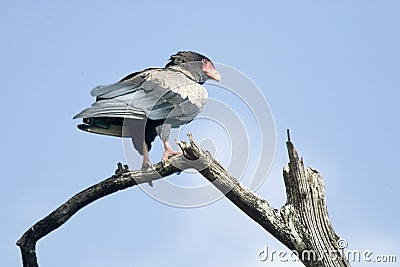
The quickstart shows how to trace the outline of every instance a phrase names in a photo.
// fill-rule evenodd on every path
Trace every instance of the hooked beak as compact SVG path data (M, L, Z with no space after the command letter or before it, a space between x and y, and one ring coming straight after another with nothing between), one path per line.
M206 73L208 77L216 81L221 81L221 76L217 70L216 70L211 62L208 62L208 64L203 65L203 71Z

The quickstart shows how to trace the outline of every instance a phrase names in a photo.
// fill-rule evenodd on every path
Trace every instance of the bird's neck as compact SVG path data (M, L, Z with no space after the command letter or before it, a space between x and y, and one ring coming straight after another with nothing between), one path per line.
M184 67L176 66L172 66L168 68L181 72L187 76L191 79L195 81L196 81L196 79L193 74L189 71L183 68Z

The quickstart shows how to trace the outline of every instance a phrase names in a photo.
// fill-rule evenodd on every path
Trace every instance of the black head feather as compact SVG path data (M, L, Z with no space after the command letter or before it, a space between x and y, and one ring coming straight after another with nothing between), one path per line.
M190 51L181 51L176 54L171 56L169 60L171 61L167 63L166 67L169 67L179 65L186 63L202 61L202 59L206 59L210 60L208 58L198 53Z
M166 64L166 68L177 66L181 67L188 71L194 76L196 81L199 83L203 83L209 78L202 68L202 60L205 59L210 61L211 62L212 61L205 56L195 52L189 51L181 51L176 54L171 56L169 60L171 60Z

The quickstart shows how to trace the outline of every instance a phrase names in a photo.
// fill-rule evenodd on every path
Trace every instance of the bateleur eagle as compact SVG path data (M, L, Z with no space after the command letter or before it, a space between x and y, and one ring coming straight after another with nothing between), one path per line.
M83 124L78 125L79 129L92 133L131 138L135 149L143 156L142 168L149 168L151 165L148 153L155 139L158 135L163 143L164 149L163 162L171 156L181 153L173 150L169 141L170 128L177 128L192 121L201 111L209 95L202 84L209 79L219 81L221 78L210 59L198 53L185 50L170 57L169 61L164 68L150 68L137 72L128 75L118 82L108 85L94 87L90 94L97 98L90 108L84 110L73 118L83 118Z

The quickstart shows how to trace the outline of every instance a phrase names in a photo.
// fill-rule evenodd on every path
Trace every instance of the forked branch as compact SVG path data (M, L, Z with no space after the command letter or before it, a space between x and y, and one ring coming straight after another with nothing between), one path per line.
M191 143L176 141L184 154L172 157L167 164L161 162L153 165L153 170L147 171L130 171L126 165L118 164L118 168L113 176L78 193L47 216L29 228L16 243L20 248L24 267L37 267L36 246L37 241L62 225L77 212L84 207L98 199L116 192L139 184L154 181L189 168L194 168L223 193L234 204L276 238L290 249L298 251L299 256L303 251L314 250L318 258L299 259L307 266L350 266L346 260L341 256L341 251L336 244L338 239L329 221L325 203L325 191L321 176L318 172L310 168L305 170L303 164L299 159L296 150L289 139L287 143L290 161L289 166L284 169L284 174L287 196L287 203L279 211L272 208L266 200L258 196L243 185L220 165L209 153L202 150L195 142L190 134L187 134ZM324 251L331 251L328 256Z

